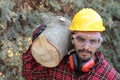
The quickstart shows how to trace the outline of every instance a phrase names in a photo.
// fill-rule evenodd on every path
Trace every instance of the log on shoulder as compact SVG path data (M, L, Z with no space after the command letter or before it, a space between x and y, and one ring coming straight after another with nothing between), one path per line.
M42 65L46 67L56 67L67 53L68 53L69 50L71 45L70 40L70 32L68 28L69 28L70 22L69 20L64 17L60 16L55 16L57 17L51 17L43 19L43 24L46 24L47 26L47 27L43 32L32 44L32 54L36 61Z

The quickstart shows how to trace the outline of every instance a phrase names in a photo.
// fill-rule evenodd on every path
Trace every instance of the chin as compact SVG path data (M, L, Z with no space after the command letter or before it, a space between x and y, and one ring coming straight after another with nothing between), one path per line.
M90 58L89 57L85 58L87 57L79 57L79 59L81 59L83 61L88 61Z

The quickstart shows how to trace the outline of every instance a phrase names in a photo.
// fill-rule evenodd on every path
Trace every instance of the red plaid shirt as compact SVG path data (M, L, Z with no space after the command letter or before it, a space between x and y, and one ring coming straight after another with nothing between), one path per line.
M102 54L99 52L95 54L99 55L96 57L99 58L101 61L99 64L97 60L95 66L92 70L87 73L83 74L80 76L76 75L70 68L69 63L68 56L65 56L64 58L58 66L54 68L48 68L44 67L38 63L36 62L31 53L31 44L30 46L26 53L23 54L22 59L23 63L22 68L22 76L27 80L120 80L120 74L117 72L116 72L114 68L108 64L108 63L104 58ZM44 30L45 26L46 25L40 25L33 33L33 40Z
M98 63L96 60L96 65L97 64L92 70L87 73L85 73L80 76L76 75L73 71L72 72L69 65L68 56L64 57L64 58L57 67L53 68L48 68L44 67L38 63L36 62L31 53L31 49L30 51L31 46L30 46L27 52L23 54L23 58L22 59L23 63L22 70L22 76L27 80L120 80L120 74L111 66L109 64L104 58L102 54L99 52L95 53L99 56L98 57L101 61L98 65L97 63Z

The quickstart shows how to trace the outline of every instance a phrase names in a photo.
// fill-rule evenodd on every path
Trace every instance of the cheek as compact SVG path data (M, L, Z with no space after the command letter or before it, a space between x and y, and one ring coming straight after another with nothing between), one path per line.
M76 50L81 49L82 49L82 46L81 46L75 44L74 46Z
M92 53L95 53L97 49L98 48L92 48L88 50L92 51Z

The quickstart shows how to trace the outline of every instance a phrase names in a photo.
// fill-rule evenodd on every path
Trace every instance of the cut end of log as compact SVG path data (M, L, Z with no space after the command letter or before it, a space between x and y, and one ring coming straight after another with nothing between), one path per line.
M33 42L31 50L32 52L32 54L35 60L43 66L48 67L56 67L59 63L60 62L59 57L59 53L53 45L48 42L44 35L41 34L37 39Z

